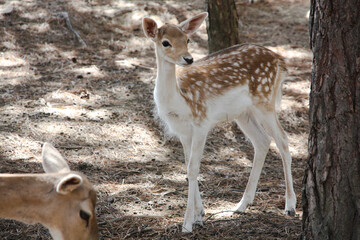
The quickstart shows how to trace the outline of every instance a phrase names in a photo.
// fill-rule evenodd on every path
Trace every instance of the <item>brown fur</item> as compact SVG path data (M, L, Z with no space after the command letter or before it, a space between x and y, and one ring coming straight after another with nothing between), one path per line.
M55 227L64 233L64 239L84 239L85 233L80 232L75 228L79 228L79 224L86 224L85 221L73 216L80 211L80 207L76 205L80 202L86 202L92 210L92 216L89 222L91 230L88 239L98 239L98 230L95 212L93 210L96 204L96 193L86 176L78 172L72 172L68 173L32 174L0 174L0 191L2 195L0 203L0 218L6 218L18 220L28 224L41 223L49 228ZM71 192L63 195L56 192L55 186L63 177L72 173L82 176L83 182L80 186Z
M182 95L191 108L194 116L201 119L206 117L206 103L209 99L214 98L237 86L247 85L251 96L255 104L264 104L266 108L271 109L275 107L275 99L281 85L281 78L278 77L281 71L286 71L285 61L282 57L268 49L260 46L244 44L245 45L238 45L219 51L208 56L187 67L180 68L177 73L178 86Z

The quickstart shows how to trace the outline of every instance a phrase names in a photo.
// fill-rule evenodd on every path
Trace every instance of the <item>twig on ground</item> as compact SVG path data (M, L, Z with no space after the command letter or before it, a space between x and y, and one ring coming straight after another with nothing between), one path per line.
M144 228L143 228L139 230L134 230L128 233L128 234L124 237L127 238L131 236L136 234L140 234L146 232L151 231L154 229L150 227L146 227Z
M207 222L209 219L218 214L229 212L235 212L230 210L224 210L226 211L222 211L214 213L207 217L205 221L203 222Z
M61 13L56 13L55 16L64 18L66 22L68 28L75 36L80 43L82 47L86 47L87 45L80 36L77 31L73 28L70 20L69 15L67 12L59 12Z
M153 67L148 66L137 64L131 64L132 66L142 68L148 70L152 70L155 68Z

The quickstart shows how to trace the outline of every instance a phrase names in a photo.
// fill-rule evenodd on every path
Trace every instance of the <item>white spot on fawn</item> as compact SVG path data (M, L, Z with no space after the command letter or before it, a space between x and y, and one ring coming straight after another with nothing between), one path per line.
M211 85L215 88L219 88L219 89L223 87L221 86L223 85L214 83Z
M198 101L200 96L199 92L197 91L195 91L194 94L195 94L194 99L194 101Z

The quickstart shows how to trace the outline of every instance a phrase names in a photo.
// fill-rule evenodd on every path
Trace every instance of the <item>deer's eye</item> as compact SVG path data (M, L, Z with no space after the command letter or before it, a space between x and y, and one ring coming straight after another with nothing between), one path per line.
M171 47L171 43L170 45L169 41L165 40L162 42L162 45L165 47Z
M89 224L90 214L89 214L86 212L82 210L80 210L80 217L84 220L86 221L87 225L86 224L87 228Z
M187 39L187 44L191 43L190 42L190 39Z

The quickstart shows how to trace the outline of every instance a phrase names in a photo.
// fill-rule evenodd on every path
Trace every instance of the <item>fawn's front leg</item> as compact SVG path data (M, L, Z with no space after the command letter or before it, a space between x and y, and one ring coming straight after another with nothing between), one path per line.
M198 182L197 178L199 173L200 167L200 163L204 147L206 140L207 132L199 130L194 130L192 136L191 146L187 168L187 174L189 187L188 188L188 193L187 210L186 208L182 232L192 232L192 225L195 223L202 224L202 216L204 212L199 189Z

